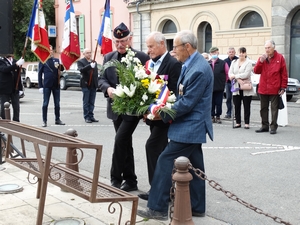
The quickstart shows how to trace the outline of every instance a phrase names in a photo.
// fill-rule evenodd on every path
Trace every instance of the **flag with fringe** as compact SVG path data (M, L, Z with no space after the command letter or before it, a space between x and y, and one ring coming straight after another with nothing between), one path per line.
M27 36L31 41L31 50L37 57L42 63L45 63L50 56L50 49L48 35L43 11L42 6L42 0L35 0L33 5L32 12L28 29Z
M79 39L77 29L77 22L76 20L74 8L71 0L67 2L65 19L64 24L64 30L62 44L62 46L61 61L67 71L73 63L80 57L80 52Z
M100 31L98 38L98 43L101 47L101 54L105 55L106 54L112 51L112 34L111 29L110 10L110 0L106 0L105 6L105 10L104 14Z

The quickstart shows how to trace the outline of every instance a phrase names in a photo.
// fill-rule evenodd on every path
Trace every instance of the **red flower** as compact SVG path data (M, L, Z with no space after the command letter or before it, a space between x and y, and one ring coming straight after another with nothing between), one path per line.
M151 71L150 70L146 70L146 74L149 75L151 75Z

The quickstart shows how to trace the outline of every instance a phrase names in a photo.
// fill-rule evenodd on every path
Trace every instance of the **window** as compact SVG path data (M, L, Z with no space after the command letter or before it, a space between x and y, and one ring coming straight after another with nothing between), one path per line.
M246 14L241 21L239 29L240 28L246 28L259 27L263 27L263 21L261 16L256 12L253 11Z
M289 76L296 79L300 80L300 73L299 75L300 67L299 61L300 59L300 10L298 10L292 19L291 24L290 43L290 55Z
M202 22L198 27L197 31L198 45L198 51L202 53L203 52L208 52L209 50L212 46L212 29L211 25L207 22Z
M169 20L165 23L165 24L162 30L162 33L177 33L177 29L176 26L173 21Z
M76 16L77 28L79 39L80 51L82 52L84 50L85 46L85 24L84 15L79 15L81 16Z

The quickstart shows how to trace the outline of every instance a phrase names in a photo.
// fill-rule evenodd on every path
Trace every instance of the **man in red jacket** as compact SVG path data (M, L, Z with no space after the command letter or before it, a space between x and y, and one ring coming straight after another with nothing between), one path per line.
M273 40L268 40L265 44L265 54L262 55L257 62L254 68L254 73L261 74L259 83L258 92L260 95L260 100L261 106L260 113L262 120L262 127L255 132L259 133L264 132L269 132L269 126L270 128L270 134L275 134L278 126L277 121L278 116L278 112L279 96L283 94L287 86L288 77L287 72L286 65L284 57L275 50L275 44ZM272 120L270 124L269 122L268 116L269 112L269 102L271 102L271 114Z

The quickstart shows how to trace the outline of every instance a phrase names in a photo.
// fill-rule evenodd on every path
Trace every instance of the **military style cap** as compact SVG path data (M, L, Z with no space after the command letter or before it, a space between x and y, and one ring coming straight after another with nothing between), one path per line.
M217 51L219 51L218 47L211 47L209 50L210 53Z
M125 37L129 35L130 33L130 32L127 26L123 23L122 23L114 29L113 33L114 37L120 39Z

